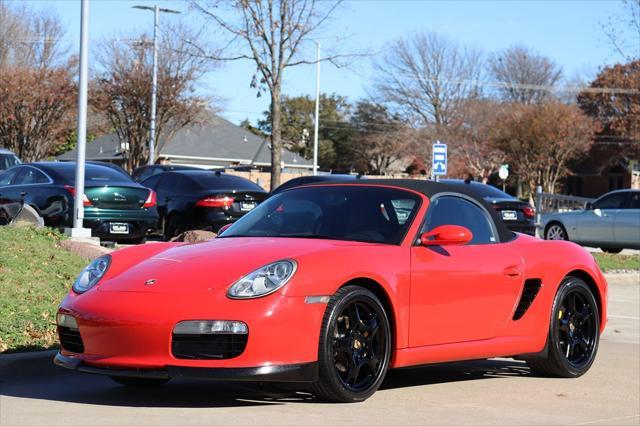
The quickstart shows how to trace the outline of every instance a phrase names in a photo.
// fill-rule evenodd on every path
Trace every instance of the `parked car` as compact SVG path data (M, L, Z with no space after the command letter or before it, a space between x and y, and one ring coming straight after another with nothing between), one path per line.
M258 185L245 178L224 173L198 169L200 170L184 170L165 172L152 176L140 183L158 193L158 210L160 217L160 229L167 240L187 230L211 228L215 233L224 225L232 223L254 208L261 202L267 198L268 194Z
M270 195L275 195L287 189L299 186L301 186L313 183L325 182L330 183L330 182L351 181L362 178L361 175L333 174L324 174L326 175L307 176L303 176L291 179L282 184L272 191L271 191Z
M212 240L197 244L161 243L124 249L96 259L82 272L60 306L56 316L61 349L53 361L60 366L81 372L106 375L123 385L160 385L172 378L192 377L211 380L304 383L319 399L352 403L367 399L380 387L389 369L436 363L498 357L524 358L535 375L572 378L585 374L594 362L607 316L607 283L592 256L580 246L562 241L548 241L510 232L493 208L465 187L426 181L381 179L293 188L269 199ZM399 218L396 205L410 210L408 217Z
M88 162L85 169L84 226L92 230L92 235L104 239L116 241L141 242L149 230L157 227L158 217L155 192L135 182L129 177L113 168ZM27 204L34 208L44 220L46 226L61 228L72 226L75 189L75 178L76 164L72 162L39 162L15 166L0 175L0 209L7 208L9 204Z
M626 248L635 249L640 249L640 190L617 190L605 194L594 201L586 204L585 209L568 212L554 213L543 215L541 219L541 226L544 231L544 238L550 240L568 240L585 246L600 247L603 251L611 253L618 253Z
M1 172L21 163L20 159L12 152L6 149L0 147L0 172Z
M535 214L534 209L526 202L518 199L504 192L493 186L476 181L451 179L442 179L441 182L457 186L465 187L486 201L497 211L507 227L512 231L532 235L536 235Z
M204 170L201 168L191 166L173 165L148 165L146 166L142 166L134 169L131 175L134 180L138 182L141 182L150 177L155 175L169 171L190 170Z

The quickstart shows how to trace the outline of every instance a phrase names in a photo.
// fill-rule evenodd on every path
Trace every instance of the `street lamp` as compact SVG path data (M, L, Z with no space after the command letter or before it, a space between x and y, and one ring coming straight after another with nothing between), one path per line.
M80 33L79 72L77 138L77 155L75 175L75 187L73 217L73 228L65 228L65 233L73 238L91 238L91 230L83 227L84 212L83 199L84 193L86 145L87 96L88 88L88 61L89 27L89 0L81 0L81 29Z
M316 88L315 111L314 134L313 157L313 176L317 175L318 169L318 144L319 122L320 89L320 52L321 46L319 42L316 42L317 53L316 70Z
M154 27L153 50L152 92L151 101L149 148L149 159L148 164L153 165L155 157L155 139L156 117L157 80L157 55L158 45L159 23L159 16L160 12L176 14L180 14L181 12L165 8L161 8L156 5L152 7L150 6L136 5L132 8L144 10L149 10L154 12Z

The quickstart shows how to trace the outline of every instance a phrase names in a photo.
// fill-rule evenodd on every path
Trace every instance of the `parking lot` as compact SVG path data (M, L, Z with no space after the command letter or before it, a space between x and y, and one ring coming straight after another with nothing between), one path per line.
M0 424L96 424L263 424L497 424L640 425L640 281L637 274L610 278L610 318L594 367L580 379L550 379L531 377L525 363L509 359L494 359L401 370L390 373L381 390L363 404L333 405L317 403L309 394L277 385L244 385L177 380L161 388L129 389L116 385L104 377L74 374L52 367L35 376L15 371L0 379Z

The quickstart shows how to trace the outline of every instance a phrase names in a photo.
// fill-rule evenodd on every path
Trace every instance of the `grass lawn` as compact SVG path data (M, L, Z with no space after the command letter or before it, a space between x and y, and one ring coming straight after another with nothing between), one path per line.
M600 253L592 253L603 272L608 272L614 270L640 270L640 256Z
M0 351L40 350L55 347L57 343L55 315L58 306L82 268L87 264L88 260L59 247L57 243L64 237L56 231L46 228L16 227L0 226Z

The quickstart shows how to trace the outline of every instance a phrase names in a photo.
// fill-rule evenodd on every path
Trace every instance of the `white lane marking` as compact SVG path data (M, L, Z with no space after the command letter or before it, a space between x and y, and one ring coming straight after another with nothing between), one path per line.
M640 320L640 317L625 316L619 315L608 315L608 318L622 319L639 320Z
M574 426L587 425L606 422L605 423L613 421L616 420L620 420L636 418L640 417L640 414L636 414L634 415L617 417L602 419L585 422L581 423L577 423L573 424Z

